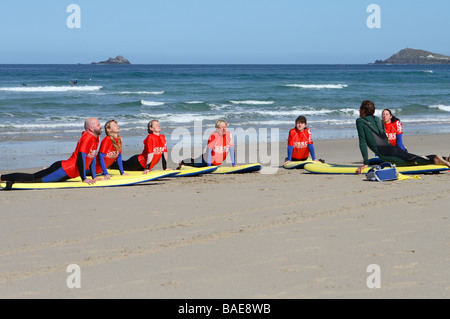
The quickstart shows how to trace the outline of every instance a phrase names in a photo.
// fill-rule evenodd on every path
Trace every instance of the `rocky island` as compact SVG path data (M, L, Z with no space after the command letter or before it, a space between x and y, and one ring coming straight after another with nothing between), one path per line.
M450 64L450 56L446 56L441 54L438 54L423 50L419 50L407 48L400 51L393 55L389 58L385 60L376 60L374 64L418 64L422 65L435 64Z
M132 64L127 59L120 55L115 58L109 58L108 60L99 62L93 62L90 64L100 65L104 65L119 64L123 65Z

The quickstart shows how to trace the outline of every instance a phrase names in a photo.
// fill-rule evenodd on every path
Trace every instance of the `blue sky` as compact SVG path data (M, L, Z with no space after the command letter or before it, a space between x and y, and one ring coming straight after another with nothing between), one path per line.
M105 0L2 0L0 11L0 63L88 63L122 55L135 64L185 63L204 64L253 63L334 64L369 63L379 59L385 59L407 46L443 54L450 55L450 42L447 35L450 30L450 0L370 0L315 0L131 0L127 1ZM69 4L77 4L80 8L80 18L81 28L69 28L66 22L71 13L66 12ZM369 4L377 4L380 9L380 28L368 28L367 19L372 13L366 12Z

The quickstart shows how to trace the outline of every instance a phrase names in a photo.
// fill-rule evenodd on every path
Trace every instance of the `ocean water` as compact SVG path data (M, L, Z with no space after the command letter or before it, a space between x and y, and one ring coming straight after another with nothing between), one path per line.
M225 118L231 129L254 129L257 133L266 128L270 134L274 128L280 131L278 139L285 140L289 129L294 127L295 118L300 115L306 115L314 140L357 137L355 125L361 100L374 100L379 116L383 108L390 108L403 123L405 135L440 133L450 133L450 66L442 65L403 66L389 65L26 65L0 65L0 169L46 166L59 159L66 159L73 150L87 117L98 117L102 124L111 119L118 121L126 148L140 151L146 133L146 124L153 119L159 120L170 147L178 143L170 136L180 128L195 133L194 122L205 130L213 128L216 120ZM76 85L69 82L78 80Z

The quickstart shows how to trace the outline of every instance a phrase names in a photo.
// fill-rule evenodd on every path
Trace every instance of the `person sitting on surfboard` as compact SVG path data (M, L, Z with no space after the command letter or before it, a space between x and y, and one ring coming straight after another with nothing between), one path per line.
M98 179L95 172L96 162L96 155L99 142L99 137L103 131L98 118L88 118L85 122L84 126L85 130L78 142L75 150L71 157L68 160L55 162L50 167L32 174L22 173L16 173L0 175L0 181L31 183L37 183L60 182L80 176L83 182L90 184L94 184ZM87 179L86 174L90 165L93 179Z
M220 166L227 156L229 151L233 167L236 167L235 158L233 138L231 133L227 131L227 122L223 120L218 120L215 125L216 131L209 136L207 147L207 152L198 158L191 158L186 160L182 160L179 165L178 170L182 165L198 167L213 166Z
M142 170L144 175L152 170L158 162L162 159L162 164L163 170L170 170L167 166L167 160L168 158L166 137L161 133L161 129L159 121L153 120L148 123L147 127L148 135L144 141L144 149L142 153L131 157L127 161L123 161L123 171L138 171ZM119 169L119 164L116 161L110 168Z
M393 146L397 146L401 148L406 151L402 138L403 134L403 129L401 121L391 113L393 112L389 109L384 109L382 112L382 118L384 125L386 134L390 142Z
M378 156L382 160L385 162L389 162L398 166L407 166L428 165L433 164L450 166L449 158L444 159L441 155L435 155L421 156L409 153L398 146L394 146L389 142L382 120L374 115L375 111L375 105L372 101L364 100L360 107L360 117L356 121L356 125L358 133L360 151L363 157L363 165L356 170L356 174L361 174L362 170L368 167L369 162L368 155L368 148Z
M118 123L114 120L111 120L106 123L104 127L106 135L101 142L99 150L96 161L96 173L98 174L103 173L105 180L109 180L111 176L109 174L107 169L115 162L117 162L118 169L120 170L121 175L128 175L124 171L123 167L122 158L122 139L119 134L120 130Z
M307 123L307 119L303 116L299 116L294 123L296 127L290 130L288 138L288 142L287 157L285 161L284 165L292 161L304 161L311 155L313 161L320 161L316 157L311 133L309 129L306 127Z

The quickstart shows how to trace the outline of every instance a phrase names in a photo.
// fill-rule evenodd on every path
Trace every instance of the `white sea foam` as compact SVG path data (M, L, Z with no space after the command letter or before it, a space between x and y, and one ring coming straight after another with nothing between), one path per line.
M175 124L182 123L194 123L194 121L215 121L221 118L221 114L213 115L205 115L193 114L190 113L186 114L165 114L165 116L159 115L158 114L158 118L160 118L164 121L171 123L177 123Z
M348 87L348 85L346 84L288 84L284 86L291 87L293 87L305 89L317 89L315 90L324 89L342 89Z
M142 105L149 106L160 106L164 105L164 102L147 101L146 101L142 99L141 102Z
M169 123L176 123L174 124L183 123L189 123L193 124L195 120L196 121L209 121L207 120L215 121L221 118L221 114L213 115L201 115L197 113L179 113L175 114L171 113L151 114L143 112L139 114L138 113L137 118L129 119L120 119L121 125L132 124L147 124L150 119L156 119L160 121L162 126L165 126Z
M237 125L252 125L273 126L289 126L294 127L294 120L278 120L274 119L272 120L261 120L247 121L241 122ZM351 126L355 123L354 119L326 119L322 120L308 120L308 126L320 126L324 125L341 126L339 125Z
M127 95L131 95L135 94L142 95L161 95L165 93L164 91L134 91L136 92L128 91L125 91L121 92L115 92L110 94Z
M445 105L439 104L437 105L432 105L428 107L431 108L436 108L443 111L450 112L450 105Z
M30 87L26 86L22 87L0 87L0 91L13 92L28 92L32 93L37 92L61 92L78 91L85 92L94 91L98 91L103 88L101 87L103 86L78 86L73 85L75 86L44 86Z
M285 111L276 111L278 110L270 111L255 111L251 113L266 116L292 116L296 117L299 115L319 115L328 114L334 111L332 110L327 109L319 110L314 110L310 109L308 110L302 109L293 109L295 110ZM244 114L244 115L249 113L241 113Z
M255 120L253 121L248 121L240 122L238 125L238 126L243 125L241 126L258 125L262 127L266 126L270 126L285 125L283 126L292 125L290 126L294 127L293 121L281 120Z
M216 111L221 110L230 106L229 104L223 104L219 105L211 103L208 104L208 105L211 109L212 110Z
M326 119L322 120L308 121L309 124L324 124L336 126L343 125L355 125L355 120L353 119Z
M429 117L425 118L427 119L421 118L408 118L402 117L401 121L402 121L403 124L408 123L421 124L425 124L429 123L434 124L445 124L450 123L450 119L448 117L444 116L445 117L434 117L436 118Z
M360 113L359 115L359 109L346 108L342 108L338 110L340 113L344 113L350 115L350 116L354 116L359 117ZM378 111L379 110L374 111L377 113Z
M241 101L229 101L233 104L239 104L256 105L270 105L274 104L274 101L268 101L250 100L245 100Z
M0 124L0 128L12 128L23 129L27 130L31 129L35 130L36 129L48 129L63 128L63 129L72 127L73 128L77 127L78 128L83 129L83 122L81 121L76 123L64 122L52 122L36 124L31 123L21 124L16 123Z
M200 104L205 102L202 101L189 101L184 103L188 104Z

